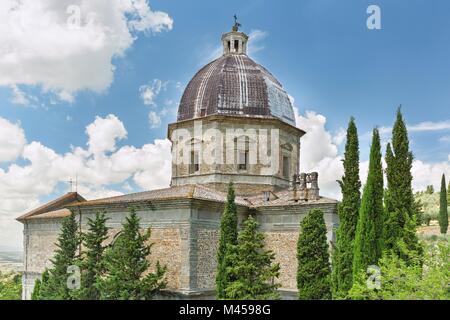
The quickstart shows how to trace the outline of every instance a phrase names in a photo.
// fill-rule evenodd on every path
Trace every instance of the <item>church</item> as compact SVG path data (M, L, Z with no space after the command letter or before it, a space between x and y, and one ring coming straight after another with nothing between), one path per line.
M180 101L176 123L169 124L167 138L172 142L172 179L168 188L88 201L76 192L70 192L17 218L24 226L24 250L23 299L30 299L35 282L49 264L55 250L62 219L74 211L82 232L86 229L87 220L99 212L106 212L112 240L119 231L131 205L136 208L143 228L151 228L153 246L150 258L153 266L157 260L168 267L166 275L167 291L163 298L184 299L213 299L215 295L216 252L218 245L220 221L227 195L228 182L233 182L236 192L236 202L240 224L250 215L256 218L265 237L266 248L272 250L281 268L277 281L281 284L280 293L286 299L297 297L296 274L297 268L296 247L301 219L312 209L317 208L324 212L328 240L332 243L338 222L336 211L337 201L323 197L319 193L318 172L300 173L300 154L309 150L300 150L301 137L307 133L296 126L292 104L279 81L266 69L247 56L248 35L238 30L240 25L236 22L231 31L222 35L223 55L200 69L187 85Z

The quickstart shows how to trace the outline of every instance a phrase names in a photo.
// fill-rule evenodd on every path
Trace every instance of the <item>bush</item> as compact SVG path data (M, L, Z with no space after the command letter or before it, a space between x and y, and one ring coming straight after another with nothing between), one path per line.
M22 284L21 275L17 273L0 273L0 300L21 300Z
M401 259L396 254L384 254L378 265L381 272L380 284L379 288L369 288L368 284L371 280L368 275L360 274L349 293L349 298L353 299L376 300L446 300L450 299L450 292L449 288L450 278L450 244L445 240L440 240L436 242L427 244L422 257L415 252L409 251L410 258L408 263ZM402 250L407 250L404 245Z

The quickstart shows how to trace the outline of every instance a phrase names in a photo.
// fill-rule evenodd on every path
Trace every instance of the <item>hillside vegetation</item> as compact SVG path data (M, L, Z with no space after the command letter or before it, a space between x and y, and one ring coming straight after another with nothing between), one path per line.
M437 217L439 212L439 198L440 196L438 192L434 193L420 192L416 192L415 197L416 201L420 201L422 204L423 211L424 215L426 215L431 216L433 220L438 218Z

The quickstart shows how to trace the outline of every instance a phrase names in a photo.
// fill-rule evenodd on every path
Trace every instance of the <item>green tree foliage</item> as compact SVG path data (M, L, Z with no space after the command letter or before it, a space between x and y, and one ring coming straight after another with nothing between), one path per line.
M31 297L31 300L41 300L40 291L41 293L41 287L43 283L48 285L49 271L46 269L43 273L40 279L36 279L35 283Z
M41 281L39 292L39 299L44 300L71 300L75 298L72 294L74 292L67 286L67 281L69 276L68 269L69 266L80 266L79 253L80 237L77 223L75 218L75 214L72 211L71 215L63 219L60 236L58 236L57 249L53 258L51 261L53 265L51 269L48 270L48 278Z
M226 298L225 289L232 280L226 270L232 265L228 257L229 253L228 250L230 245L236 245L238 234L237 227L238 221L237 214L237 210L235 202L235 191L232 183L230 183L228 187L227 203L226 201L224 212L221 219L220 228L220 235L217 256L216 290L216 295L218 299L223 299Z
M39 296L40 294L41 280L38 278L35 282L35 283L31 297L31 300L40 300Z
M370 155L368 176L367 181L364 187L356 234L354 249L353 272L353 277L359 273L365 271L369 265L376 264L382 253L383 211L383 174L380 138L378 130L374 128Z
M404 242L409 250L416 250L420 252L421 248L415 235L416 223L414 199L411 183L412 183L412 176L411 172L413 156L409 149L409 141L406 126L400 108L397 110L397 117L393 128L392 145L388 144L385 158L387 165L386 172L388 185L385 194L385 207L384 244L386 249L395 251L401 255L401 248L400 243Z
M349 298L353 299L378 300L436 300L441 299L446 300L450 300L450 292L449 288L450 278L450 246L448 242L444 240L437 243L432 243L425 246L423 256L416 251L409 251L409 262L407 262L391 251L385 253L379 262L380 272L381 278L379 287L368 286L369 283L373 284L374 275L369 279L369 275L360 273L349 293ZM405 247L403 251L409 250Z
M148 244L151 234L151 230L147 229L144 233L140 233L140 220L136 213L134 208L130 208L130 213L123 225L121 233L116 238L111 247L106 250L105 257L106 276L98 280L97 287L101 293L101 299L112 300L141 300L150 299L158 292L165 287L166 283L164 277L166 271L166 267L162 267L157 261L155 272L149 272L150 263L147 259L151 252L152 244Z
M224 290L226 299L243 300L253 300L278 299L280 294L276 291L279 285L273 282L279 275L280 267L278 263L274 264L273 261L275 257L273 252L264 250L264 235L257 230L258 224L256 220L250 216L244 223L244 227L238 236L238 240L236 245L228 244L229 250L229 254L228 252L230 264L226 267L232 281L228 283Z
M426 219L424 213L424 208L423 204L420 199L415 199L414 204L414 210L416 218L417 226L419 226L425 224Z
M336 245L332 254L333 264L332 279L333 297L337 298L345 296L347 292L351 287L352 283L353 246L359 213L361 193L360 192L361 184L359 174L359 145L357 129L353 116L350 120L347 131L347 136L343 163L344 171L344 175L339 183L341 188L342 196L342 202L338 205L339 227L336 234L337 238Z
M326 227L322 211L317 209L312 209L306 217L301 222L301 231L299 235L297 247L298 268L297 275L297 285L299 292L299 299L314 300L331 299L331 282L330 284L331 271L329 261L329 247L327 243L326 232Z
M439 221L440 231L443 235L447 233L448 225L448 209L446 184L445 179L445 175L442 175L441 185L440 196L440 202Z
M106 226L107 219L104 213L97 213L93 219L89 218L88 221L88 230L83 239L84 248L82 265L81 288L78 294L79 299L86 300L96 300L100 299L101 294L96 285L97 283L105 273L104 252L106 248L103 244L108 237L108 229Z
M450 204L450 181L447 187L447 203Z
M19 273L0 273L0 300L21 300L22 285L21 276Z
M432 194L434 193L434 189L433 185L429 185L426 187L426 191L424 191L428 194Z

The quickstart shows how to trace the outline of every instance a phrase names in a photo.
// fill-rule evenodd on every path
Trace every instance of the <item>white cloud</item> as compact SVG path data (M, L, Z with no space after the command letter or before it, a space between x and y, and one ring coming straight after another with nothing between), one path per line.
M440 186L442 174L444 174L447 178L447 182L450 177L450 154L448 160L448 161L437 163L426 163L420 160L415 160L413 163L412 168L413 182L412 180L413 190L418 191L425 190L427 185L433 185L436 190L440 190Z
M114 115L109 114L106 118L101 118L97 116L94 122L87 126L86 131L89 137L88 145L91 152L96 155L104 153L106 151L114 151L115 149L116 140L124 139L128 135L122 122Z
M56 191L59 183L66 183L70 178L74 179L77 175L78 190L83 196L89 199L108 196L121 195L123 191L111 189L110 184L123 184L130 179L138 186L143 189L151 189L165 187L169 185L171 173L171 143L167 140L156 140L139 148L127 145L118 147L116 142L126 138L126 130L122 122L113 114L103 118L98 117L86 128L88 148L78 147L72 147L71 151L64 154L60 154L36 141L26 144L25 136L19 124L13 124L0 117L0 157L4 160L13 160L19 156L25 160L25 164L12 163L5 169L0 168L0 193L2 197L0 204L0 243L18 245L21 235L21 225L13 221L16 217L37 206L41 197L49 195ZM9 142L21 142L16 146L11 146L3 149ZM2 141L3 136L10 139Z
M0 162L11 161L15 160L22 152L26 142L25 138L25 134L19 124L14 124L9 121L5 119L0 117Z
M311 111L307 111L305 116L298 114L298 109L294 108L297 126L307 132L301 139L300 164L300 168L302 172L311 172L315 171L319 173L319 186L321 190L321 194L330 197L340 199L340 189L336 180L340 179L343 174L342 157L338 153L337 145L333 140L332 135L325 129L326 117Z
M450 130L450 120L446 120L444 121L439 121L435 122L431 121L426 121L415 124L407 124L407 128L408 132L430 132L435 131ZM380 134L383 135L390 134L392 131L392 127L380 127L379 130ZM372 133L366 133L366 135L367 135Z
M309 110L303 115L298 115L298 109L294 108L296 118L297 126L308 133L301 140L301 157L300 168L302 172L308 172L315 171L319 172L319 186L321 189L321 194L341 200L340 188L336 181L342 177L343 173L342 161L343 157L338 151L338 145L346 140L341 129L337 135L333 136L326 128L326 117ZM427 185L433 185L437 191L440 185L442 173L450 178L450 154L447 161L436 163L427 163L420 160L414 160L412 168L413 181L412 186L415 191L424 190ZM431 122L423 122L416 125L408 126L413 131L420 132L425 131L444 130L446 127L443 122L431 124ZM363 186L367 178L368 170L368 161L361 161L360 166L360 177ZM383 158L383 168L386 168L386 164ZM390 132L390 127L389 130L385 129L385 133Z
M161 118L156 112L152 111L150 111L148 117L149 115L149 123L151 128L156 128L160 126L161 124Z
M345 128L340 127L337 132L333 135L333 143L337 145L338 146L342 144L346 139L346 135L347 133Z
M412 132L435 131L446 130L450 130L450 120L446 120L446 121L435 122L429 121L419 123L414 125L410 125L408 126L408 130Z
M12 97L11 102L15 104L22 105L28 105L30 102L25 93L16 85L12 85L11 87L12 93Z
M167 13L159 11L152 11L149 6L146 0L135 0L130 2L131 6L127 11L133 12L136 19L129 22L129 25L134 29L138 31L150 31L156 33L164 31L171 30L173 26L173 20Z
M152 84L148 84L140 86L139 90L141 99L142 99L145 105L156 106L155 100L161 91L161 90L165 90L166 86L167 86L167 82L162 82L162 81L158 79L154 79Z
M251 55L264 49L264 44L262 43L264 39L268 36L268 32L260 30L256 29L257 30L252 30L249 35L247 50L248 55Z
M165 12L152 11L146 0L115 0L103 1L81 0L1 0L0 5L0 29L6 32L0 32L0 86L7 86L24 85L39 85L44 92L53 91L59 99L70 102L74 100L74 94L81 90L90 90L101 93L108 88L113 80L115 67L112 62L113 58L123 56L126 50L132 45L140 31L154 33L172 29L173 21Z

